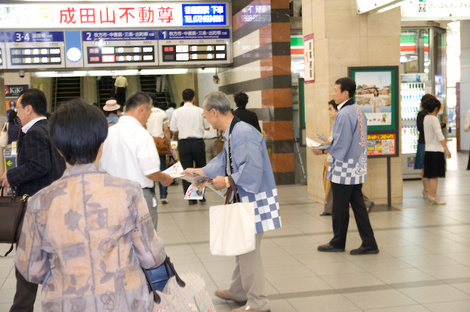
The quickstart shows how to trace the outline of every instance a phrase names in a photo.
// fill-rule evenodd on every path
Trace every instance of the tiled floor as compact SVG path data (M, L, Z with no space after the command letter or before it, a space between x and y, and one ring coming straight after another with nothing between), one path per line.
M447 312L470 311L470 187L470 171L465 171L468 154L454 154L448 165L447 178L439 181L439 197L449 203L444 206L432 206L421 197L421 181L404 181L404 204L395 206L396 211L373 211L370 216L380 250L378 255L350 256L348 251L359 246L360 242L354 220L351 220L347 244L345 253L321 253L316 250L317 245L328 242L332 234L330 217L319 217L323 205L308 200L306 185L278 186L283 228L265 234L261 247L266 279L265 284L273 312L308 311L361 311L402 312L443 311ZM169 187L169 205L159 205L159 223L158 234L164 239L167 252L179 271L191 270L199 272L204 278L211 295L217 287L227 288L234 263L234 258L212 256L209 251L209 230L208 209L211 204L220 204L222 199L212 192L207 193L207 203L190 206L182 199L181 185ZM8 310L14 295L15 284L12 255L5 259L0 259L0 312ZM217 312L228 312L237 305L214 297ZM0 245L0 251L6 250L7 245ZM41 311L38 296L37 311Z

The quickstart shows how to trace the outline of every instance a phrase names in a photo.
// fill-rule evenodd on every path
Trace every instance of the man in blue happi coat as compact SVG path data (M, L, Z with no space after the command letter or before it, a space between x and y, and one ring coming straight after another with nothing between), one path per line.
M224 148L222 152L201 169L185 169L186 174L195 172L212 178L212 183L217 190L229 187L228 176L232 177L237 186L240 202L253 202L255 207L256 237L256 250L236 257L236 267L233 273L229 289L218 289L215 294L222 299L231 300L245 305L231 312L264 312L269 311L269 303L264 291L264 276L260 252L260 245L263 232L276 229L281 227L281 221L276 187L273 174L264 139L260 132L250 125L233 116L230 110L230 103L226 95L221 92L212 92L205 97L203 105L205 117L214 129L219 129L223 130Z
M340 78L335 83L333 98L338 107L339 112L336 116L333 128L333 142L326 152L332 156L328 171L327 177L331 182L331 188L333 192L333 206L332 219L334 236L328 244L318 246L318 250L324 252L344 252L349 221L349 203L351 205L362 242L360 247L351 251L350 255L375 254L379 252L362 194L362 183L366 182L367 168L367 119L353 99L356 88L356 82L349 78ZM314 149L313 153L320 156L326 150Z

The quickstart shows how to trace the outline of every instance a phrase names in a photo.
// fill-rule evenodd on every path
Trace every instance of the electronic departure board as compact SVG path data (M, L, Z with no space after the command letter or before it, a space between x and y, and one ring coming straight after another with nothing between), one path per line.
M159 39L160 65L185 64L227 64L232 62L231 52L230 29L200 29L192 30L165 30L159 31Z
M8 60L7 68L27 68L29 69L33 66L38 66L42 68L65 68L64 51L64 37L63 32L6 32L6 53Z
M158 59L156 31L147 31L110 31L82 32L82 37L84 49L86 53L85 66L118 66L141 65L158 65Z
M204 44L202 45L163 45L162 51L163 57L163 62L174 61L180 62L183 61L208 61L227 60L227 44Z
M0 69L2 68L6 68L5 62L6 64L4 53L5 49L4 38L4 33L2 32L0 32Z

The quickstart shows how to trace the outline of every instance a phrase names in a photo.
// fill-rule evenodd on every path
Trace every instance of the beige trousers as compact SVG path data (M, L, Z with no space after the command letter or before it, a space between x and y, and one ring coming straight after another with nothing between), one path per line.
M233 272L232 277L231 284L227 292L237 301L243 301L248 300L246 305L256 310L269 310L269 302L267 296L264 292L264 275L260 250L260 245L263 233L258 233L256 236L256 249L249 253L241 255L236 257L236 266Z
M205 146L206 164L207 164L214 158L213 154L214 148L214 144L217 139L215 138L211 138L213 139L204 139Z

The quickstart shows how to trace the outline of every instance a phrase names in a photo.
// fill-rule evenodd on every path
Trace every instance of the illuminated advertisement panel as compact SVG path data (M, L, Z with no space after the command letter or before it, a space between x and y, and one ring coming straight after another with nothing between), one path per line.
M104 4L79 2L73 3L10 4L0 5L0 29L21 29L30 28L33 24L35 28L56 29L108 29L112 28L119 29L133 28L164 27L207 26L229 26L228 3L196 3L156 2L136 3L131 2L125 3L108 3Z
M182 4L183 16L183 26L222 26L227 25L226 10L226 4Z

